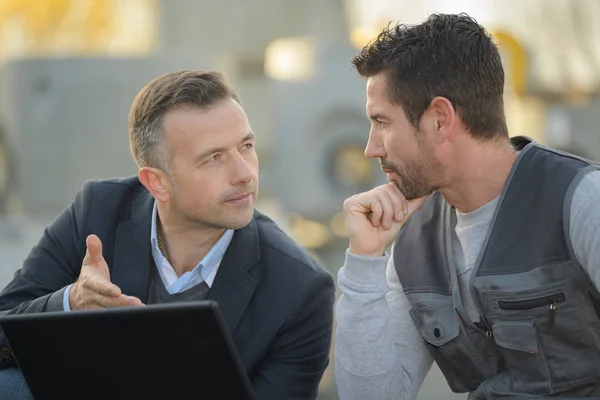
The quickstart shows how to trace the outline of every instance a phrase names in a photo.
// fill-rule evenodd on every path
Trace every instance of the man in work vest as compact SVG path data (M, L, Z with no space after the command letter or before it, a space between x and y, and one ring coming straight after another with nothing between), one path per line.
M509 139L503 104L504 75L500 54L485 29L467 15L434 15L419 25L388 27L352 61L367 83L367 113L372 122L365 156L379 159L390 183L346 199L343 207L350 241L345 263L338 276L342 295L337 304L336 377L341 399L415 399L433 360L438 364L453 392L470 392L470 399L527 398L600 398L600 321L598 314L600 275L600 172L598 166L577 157L538 145L523 137ZM385 250L392 242L391 255Z

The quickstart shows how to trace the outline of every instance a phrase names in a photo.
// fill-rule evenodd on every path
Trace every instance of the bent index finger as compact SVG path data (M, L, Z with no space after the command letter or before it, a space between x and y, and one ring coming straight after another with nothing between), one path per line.
M394 219L399 222L404 220L404 217L406 213L406 202L405 198L400 190L396 184L391 184L386 187L384 191L388 194L391 200L393 205Z
M372 194L368 200L367 207L370 211L370 220L371 224L375 227L379 227L382 222L382 218L384 213L384 208L379 197Z
M89 289L99 294L106 296L115 297L120 296L121 292L120 288L109 281L101 279L91 279L85 282L84 286Z

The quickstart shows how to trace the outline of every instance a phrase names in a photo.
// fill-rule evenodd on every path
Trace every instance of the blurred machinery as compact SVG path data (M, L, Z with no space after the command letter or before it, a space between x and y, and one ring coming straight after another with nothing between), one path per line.
M533 47L535 35L549 40L552 31L540 22L528 31L520 23L534 6L511 0L506 3L463 1L451 4L440 0L425 0L417 5L406 2L367 1L362 9L356 5L362 0L252 0L202 1L186 0L3 0L0 4L0 100L0 213L53 216L69 203L78 187L87 179L130 174L136 171L128 151L127 116L133 97L146 82L160 74L182 68L215 68L225 72L240 90L248 115L258 137L257 146L261 160L262 198L272 200L287 215L291 215L291 227L302 244L313 249L322 248L344 234L338 213L345 197L385 182L376 162L362 157L370 124L364 115L364 83L349 64L352 54L378 31L361 27L356 15L379 21L400 18L411 23L426 17L427 4L437 11L458 12L469 5L486 17L479 20L493 27L505 59L508 80L507 109L512 134L525 134L565 149L586 151L588 158L600 158L600 144L595 129L596 102L569 104L548 88L572 94L574 86L589 99L600 78L600 74L574 74L589 77L587 87L571 76L578 68L551 66L544 75L536 73L548 62L548 46ZM573 1L556 4L545 0L536 0L546 17L559 22L583 17ZM595 55L593 39L577 41ZM596 59L585 60L578 51L579 65L593 66ZM596 27L587 25L590 38L598 36ZM570 19L563 18L568 10L577 10Z
M364 155L370 124L365 115L365 83L350 66L350 58L356 51L349 46L338 45L334 47L319 47L315 48L318 73L311 79L301 82L286 82L276 81L271 84L273 90L272 95L276 102L275 111L273 115L275 121L273 143L272 166L273 182L277 187L286 188L278 193L278 197L286 207L312 219L327 221L340 209L345 198L362 191L369 190L385 179L377 161L365 159Z
M19 198L3 199L6 207L16 204L22 213L29 215L53 215L69 204L78 189L86 179L134 174L136 170L129 152L127 130L128 113L134 96L150 79L171 69L172 65L166 65L159 60L147 59L75 59L51 59L21 60L6 64L0 71L0 114L5 136L3 145L10 157L5 161L7 176L3 189L5 194L16 194Z
M364 115L364 85L350 70L349 60L353 52L347 38L343 1L309 1L312 7L292 1L258 0L251 4L242 0L198 2L191 0L131 0L124 2L109 0L62 0L52 3L40 0L20 1L7 0L0 8L0 23L21 21L25 43L20 55L9 57L0 70L0 212L19 211L28 215L53 215L69 203L76 190L86 179L130 174L136 172L128 150L127 117L132 99L140 88L151 79L165 72L183 68L217 68L226 72L240 90L258 138L264 175L265 193L278 201L285 210L293 210L310 217L329 218L348 194L373 186L376 173L375 167L361 156L369 127ZM155 30L145 29L137 40L119 36L125 13L145 15L146 25L155 25ZM299 56L297 43L305 43L303 57L292 64L286 58ZM72 16L79 6L79 19ZM127 24L135 24L135 18L129 18ZM303 68L301 77L294 69ZM349 66L340 72L339 65Z

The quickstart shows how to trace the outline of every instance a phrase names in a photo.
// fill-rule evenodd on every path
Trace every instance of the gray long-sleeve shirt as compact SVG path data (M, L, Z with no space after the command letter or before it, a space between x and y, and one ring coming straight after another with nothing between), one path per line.
M380 257L360 257L347 252L345 264L338 273L338 283L342 294L337 304L337 325L335 351L335 375L341 400L388 400L415 399L433 361L425 343L409 315L411 306L404 294L396 272L392 257L388 255ZM575 190L570 212L570 236L576 258L600 291L600 171L594 171L584 177ZM457 224L454 230L453 254L458 270L462 298L469 315L474 321L479 319L478 315L467 287L471 272L491 221L498 197L480 208L470 213L457 213Z

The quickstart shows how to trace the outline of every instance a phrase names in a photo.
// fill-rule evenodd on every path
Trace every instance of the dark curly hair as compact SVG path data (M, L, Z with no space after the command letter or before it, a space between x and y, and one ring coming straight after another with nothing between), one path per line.
M389 26L382 31L376 39L363 48L361 52L353 57L352 63L362 77L368 77L384 72L388 74L389 84L389 98L392 103L402 106L407 117L413 126L418 127L420 119L434 97L441 96L448 99L473 137L484 140L508 136L503 104L504 72L499 51L486 30L467 14L432 14L422 24Z

